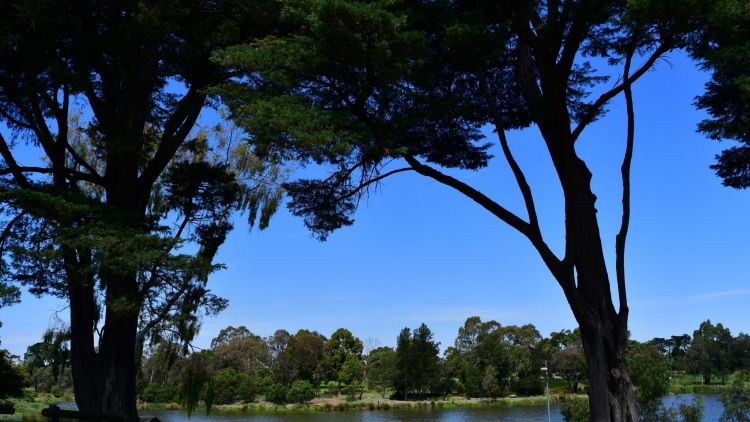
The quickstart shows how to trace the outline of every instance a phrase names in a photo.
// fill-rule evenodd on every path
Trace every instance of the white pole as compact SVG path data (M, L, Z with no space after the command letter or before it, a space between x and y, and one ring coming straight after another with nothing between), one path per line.
M545 359L545 368L547 369L545 372L546 383L547 401L548 418L548 422L551 422L550 400L549 375L548 377L549 370L547 364L547 362Z

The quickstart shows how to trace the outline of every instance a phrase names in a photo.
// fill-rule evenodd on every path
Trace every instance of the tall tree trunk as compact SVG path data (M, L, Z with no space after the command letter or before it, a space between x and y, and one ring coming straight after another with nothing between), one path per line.
M136 405L135 368L136 335L139 309L139 304L134 294L137 288L134 277L113 278L109 281L107 296L112 298L107 307L105 325L100 344L100 351L101 357L99 370L101 387L99 400L102 412L123 417L128 421L139 421Z
M99 351L95 349L94 332L94 325L97 319L93 282L69 282L69 288L71 323L71 367L73 375L73 384L76 401L79 410L86 412L121 416L128 421L139 421L136 406L135 369L135 335L138 319L138 303L131 302L132 294L124 293L125 289L134 292L135 280L131 278L116 280L111 277L108 281L107 300L108 304L105 314L105 323L99 343Z
M106 288L104 319L97 350L94 335L99 315L95 295L94 276L90 273L91 263L90 251L67 250L65 255L70 301L71 329L71 364L75 397L79 410L92 413L120 416L127 421L139 421L136 404L136 336L141 303L135 274L129 269L115 268L99 273L100 281ZM134 183L117 185L118 192L108 192L108 201L118 212L125 211L126 215L132 217L132 221L126 221L127 217L119 216L116 224L138 226L144 212L135 192L139 184Z
M97 412L99 408L96 399L98 395L98 357L94 345L94 326L97 316L93 281L80 277L75 276L79 268L71 251L66 251L64 259L68 278L68 290L70 309L71 347L70 353L72 378L75 398L79 410L87 412Z
M567 251L576 272L576 285L574 291L565 293L580 327L582 342L588 365L590 421L633 422L638 420L635 397L623 353L627 342L627 324L628 310L625 303L618 314L612 300L609 278L603 252L597 217L596 198L591 189L591 174L583 161L572 153L564 179L566 203Z

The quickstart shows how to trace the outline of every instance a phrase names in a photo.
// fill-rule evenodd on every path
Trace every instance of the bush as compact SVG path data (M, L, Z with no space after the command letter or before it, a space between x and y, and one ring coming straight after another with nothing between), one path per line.
M315 397L315 393L313 385L309 382L305 380L298 380L293 382L286 395L286 399L290 402L303 403L311 400Z
M635 392L638 403L642 410L655 409L660 406L660 399L669 392L669 363L666 357L659 352L655 347L648 345L635 342L630 342L627 347L626 352L627 361L632 382L635 387Z
M146 386L140 394L140 399L147 402L158 403L166 403L178 401L179 397L179 388L173 384L168 384L163 386L157 383L153 383Z
M560 402L561 412L565 421L568 422L589 422L589 410L588 399L568 396L562 396Z
M276 383L269 386L266 391L265 396L266 400L276 404L285 404L287 400L287 388L280 384Z
M14 414L15 410L13 402L9 400L0 399L0 414Z
M678 410L683 422L698 422L702 421L704 412L703 399L702 398L698 399L694 399L692 403L681 403Z
M5 350L0 350L0 381L0 399L7 397L17 397L23 395L23 387L25 386L26 382L24 374L20 368L14 365L10 353Z
M672 408L659 408L651 415L642 416L642 420L650 422L698 422L702 421L704 410L702 398L694 398L692 402L681 401L673 404Z
M736 374L734 382L722 393L720 399L723 405L724 409L721 417L721 421L750 421L750 385L746 384L750 381L750 372L746 371L741 371Z

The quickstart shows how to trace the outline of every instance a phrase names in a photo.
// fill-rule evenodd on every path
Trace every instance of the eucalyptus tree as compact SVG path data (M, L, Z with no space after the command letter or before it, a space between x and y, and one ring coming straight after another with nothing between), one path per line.
M625 247L630 218L630 170L634 141L634 110L631 86L667 52L683 44L682 5L670 2L624 1L391 1L322 0L291 3L285 15L301 28L291 37L266 39L248 46L231 48L215 56L218 63L245 73L245 78L226 85L222 91L235 120L252 134L253 143L268 156L325 164L335 168L326 178L299 180L289 184L290 207L321 240L340 227L350 225L360 199L385 178L410 171L455 190L525 237L559 284L579 324L588 366L591 418L597 421L637 421L635 399L624 357L629 309L625 277ZM627 113L624 156L621 164L623 194L621 226L615 242L616 266L612 279L606 266L589 166L577 152L582 134L591 123L604 115L609 100L624 94ZM563 197L565 246L561 257L550 248L542 232L532 189L510 146L508 130L536 126L546 147L545 158L552 162ZM526 215L520 215L441 168L475 170L490 166L490 143L497 143L522 196ZM480 130L489 125L496 133L487 140ZM616 284L617 307L611 291L610 279ZM610 71L619 77L609 81L601 73Z
M77 406L82 411L117 415L133 421L137 420L135 381L137 361L144 343L165 337L190 341L198 326L197 312L217 312L227 305L206 288L207 275L221 267L212 261L231 227L234 210L247 210L252 224L257 214L263 228L280 198L278 191L261 180L269 172L246 145L229 144L233 137L218 139L196 132L195 125L209 100L207 89L231 76L208 60L214 50L273 32L278 12L275 2L196 1L132 2L44 0L40 1L10 0L1 4L0 71L0 118L7 129L0 137L0 203L5 221L0 239L3 279L28 287L32 293L53 295L66 299L70 308L71 360Z

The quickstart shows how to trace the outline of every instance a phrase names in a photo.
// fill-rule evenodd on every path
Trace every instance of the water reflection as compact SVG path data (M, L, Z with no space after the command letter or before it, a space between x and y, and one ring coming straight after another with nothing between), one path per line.
M457 422L461 421L474 422L505 421L510 422L547 422L547 406L495 406L497 407L433 410L428 409L408 410L320 412L298 413L264 414L254 413L227 415L214 414L209 416L199 413L190 418L180 411L141 411L141 417L150 417L156 416L164 422L231 422L235 421L268 422L370 422ZM718 395L701 395L704 399L704 422L718 422L722 409ZM695 397L689 394L664 397L664 406L678 405L682 401L691 402ZM564 422L558 405L551 405L552 422Z

